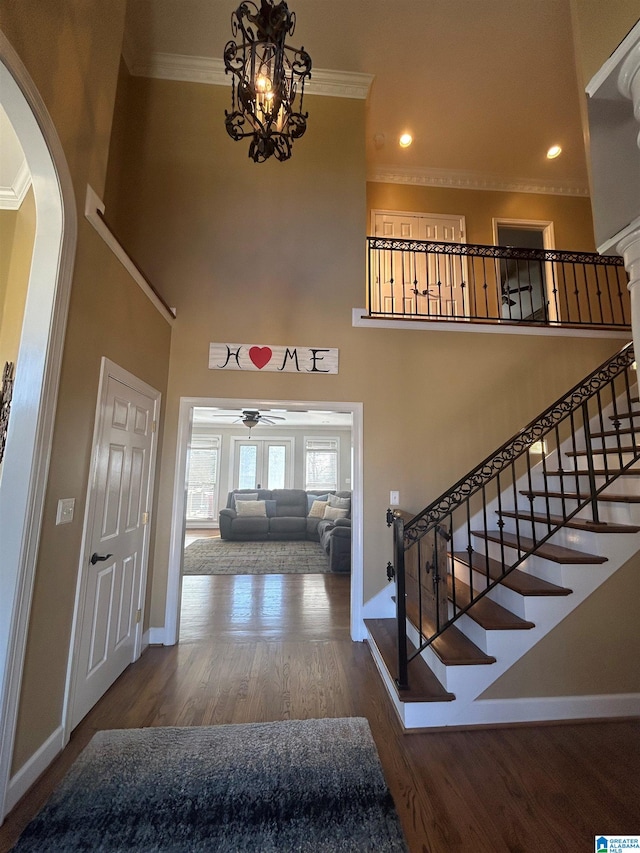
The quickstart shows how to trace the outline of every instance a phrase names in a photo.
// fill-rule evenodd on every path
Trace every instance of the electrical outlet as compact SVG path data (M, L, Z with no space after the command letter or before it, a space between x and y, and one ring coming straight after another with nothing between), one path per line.
M390 506L399 506L400 502L400 498L399 491L392 490L390 493Z
M56 517L56 525L59 525L69 523L73 520L75 503L75 499L71 498L67 499L61 499L58 501Z

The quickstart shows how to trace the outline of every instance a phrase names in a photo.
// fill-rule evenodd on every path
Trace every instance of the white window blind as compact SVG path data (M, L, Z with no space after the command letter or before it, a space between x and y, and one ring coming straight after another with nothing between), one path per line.
M337 490L338 482L339 438L319 438L307 437L305 441L305 489L312 490L324 489L331 490Z
M217 510L216 506L217 494L220 442L220 436L192 435L190 447L189 466L187 488L187 521L211 521L215 519Z

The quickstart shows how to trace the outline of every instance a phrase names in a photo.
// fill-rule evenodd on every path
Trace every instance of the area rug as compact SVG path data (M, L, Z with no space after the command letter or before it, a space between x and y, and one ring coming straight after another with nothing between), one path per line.
M366 718L329 719L184 728L153 728L104 731L97 733L39 814L28 825L14 849L15 853L188 853L347 853L408 853L399 822Z
M212 538L194 540L184 551L183 573L187 575L212 575L298 573L329 573L328 558L319 543L311 541L236 542Z

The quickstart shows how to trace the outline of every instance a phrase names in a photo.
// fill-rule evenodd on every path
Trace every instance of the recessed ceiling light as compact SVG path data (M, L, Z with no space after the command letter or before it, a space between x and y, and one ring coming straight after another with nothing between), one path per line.
M404 148L408 147L412 144L413 138L410 133L404 133L399 137L399 142L400 146Z
M546 155L548 159L555 159L561 154L562 150L561 146L557 145L551 146L548 150Z

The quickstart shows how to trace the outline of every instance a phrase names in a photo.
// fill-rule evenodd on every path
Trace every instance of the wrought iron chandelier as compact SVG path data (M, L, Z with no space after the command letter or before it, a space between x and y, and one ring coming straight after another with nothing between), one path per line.
M296 49L285 43L285 39L294 33L296 19L284 0L261 0L260 8L251 0L245 0L232 15L232 31L234 38L227 43L224 50L225 71L232 74L232 110L225 112L226 131L236 142L250 136L249 157L256 162L263 162L273 155L281 162L290 158L293 141L305 133L308 114L303 112L304 81L311 76L311 58L304 48Z

